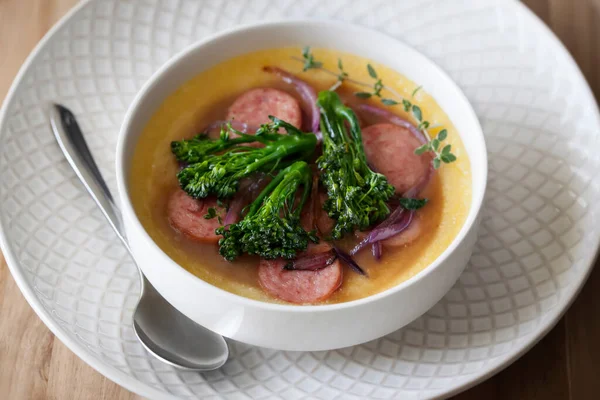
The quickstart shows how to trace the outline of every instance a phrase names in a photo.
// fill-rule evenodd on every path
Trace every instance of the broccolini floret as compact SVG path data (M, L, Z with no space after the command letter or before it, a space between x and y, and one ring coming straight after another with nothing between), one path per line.
M219 139L211 139L204 135L197 136L192 139L172 142L171 149L177 160L187 165L177 175L181 188L194 198L204 198L212 194L220 198L228 198L237 192L240 180L257 172L270 173L291 164L295 161L307 158L313 153L317 142L316 136L311 133L304 133L290 124L275 117L270 117L272 122L261 126L253 136L235 130L230 125L222 130ZM243 145L255 142L262 143L264 147L253 147ZM288 134L277 133L282 127ZM235 138L230 137L230 132L237 134Z
M233 260L243 253L258 255L266 259L284 258L291 259L295 257L297 253L306 249L310 241L319 242L314 231L308 232L301 226L300 213L311 192L312 179L310 169L305 161L298 161L280 171L277 175L251 204L247 213L242 220L234 224L218 228L215 233L224 236L219 242L219 252L226 260Z
M330 91L321 91L318 96L317 104L321 113L321 129L323 136L323 153L316 162L321 173L321 181L327 190L328 197L324 204L324 208L335 223L331 233L332 239L339 239L346 233L351 233L357 229L364 230L387 216L390 212L387 203L394 193L394 187L389 184L385 176L371 170L367 163L363 145L361 131L356 116L353 111L342 103L337 93Z

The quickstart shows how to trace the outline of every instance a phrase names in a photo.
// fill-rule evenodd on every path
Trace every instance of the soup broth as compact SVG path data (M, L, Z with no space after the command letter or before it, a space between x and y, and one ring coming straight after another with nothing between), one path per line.
M259 258L245 255L234 262L227 262L219 254L217 245L200 243L191 240L171 227L166 212L166 204L169 197L178 187L176 176L179 166L170 150L170 141L193 137L212 122L224 119L229 106L237 96L252 88L269 87L283 90L298 98L292 87L273 75L263 71L264 66L273 65L284 69L309 83L318 91L330 88L336 81L335 77L323 71L313 69L302 73L302 64L293 58L301 54L301 48L283 48L255 52L230 59L203 72L183 85L166 99L151 118L140 137L133 156L130 183L131 200L138 217L145 229L160 248L181 266L207 282L230 292L253 299L271 302L280 302L263 291L259 284L257 274ZM424 88L414 95L413 103L418 104L427 120L434 126L443 126L448 132L447 144L451 144L458 161L444 165L434 173L428 185L420 195L429 199L428 205L417 211L423 228L421 235L408 245L395 248L384 247L381 260L375 260L368 248L357 254L355 260L368 272L368 277L361 276L344 267L343 283L339 289L323 303L339 303L363 298L390 288L412 277L434 261L452 242L463 225L471 204L471 180L469 159L458 134L446 114ZM365 66L371 63L384 83L408 99L419 84L384 66L358 56L331 50L313 49L314 57L333 70L341 57L344 68L354 80L373 82ZM346 82L337 91L348 104L367 101L356 98L352 93L364 89ZM341 241L340 245L347 249L357 242L352 236ZM408 117L401 105L387 108L404 117ZM366 126L376 121L363 117ZM381 105L373 100L367 100L376 105Z

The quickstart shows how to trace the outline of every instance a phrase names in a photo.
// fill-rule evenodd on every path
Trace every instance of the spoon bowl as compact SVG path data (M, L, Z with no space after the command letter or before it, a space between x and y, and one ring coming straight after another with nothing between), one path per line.
M178 368L191 370L202 371L217 369L225 363L228 357L228 347L222 336L206 329L191 320L176 309L162 297L142 274L142 294L133 316L133 326L136 335L144 347L157 358Z

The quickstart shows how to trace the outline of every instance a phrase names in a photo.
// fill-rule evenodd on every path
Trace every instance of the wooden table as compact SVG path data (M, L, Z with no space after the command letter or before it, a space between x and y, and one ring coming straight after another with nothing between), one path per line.
M0 253L0 397L13 400L30 399L133 399L139 397L113 383L88 366L54 337L25 301L9 272ZM544 400L565 399L600 399L600 297L600 268L596 268L575 303L552 331L528 353L498 375L460 395L455 399L540 399ZM22 62L50 27L75 4L77 0L0 0L0 99L3 99ZM551 27L574 55L598 99L600 95L600 0L525 0L526 4Z

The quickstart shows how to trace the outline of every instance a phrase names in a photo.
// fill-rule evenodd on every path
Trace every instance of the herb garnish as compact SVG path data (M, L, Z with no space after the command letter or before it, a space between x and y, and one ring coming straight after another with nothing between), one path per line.
M208 219L212 219L216 217L217 217L218 223L222 225L222 221L221 216L217 215L216 209L213 207L209 207L207 211L207 214L204 215L204 218L208 220Z
M371 78L376 79L372 87L372 92L355 92L354 95L360 98L366 99L374 96L382 98L381 91L384 87L382 81L378 76L375 70L371 64L368 64L367 67L368 72ZM383 99L389 103L390 99Z
M413 97L414 97L416 93L422 89L422 86L418 86L418 87L414 89L411 95Z
M342 60L338 57L338 62L337 64L339 72L339 74L337 74L337 80L329 89L329 91L334 91L348 78L348 74L343 68Z
M217 215L215 208L211 207L209 207L207 211L209 211L204 216L205 219L212 219L216 217Z
M310 52L310 48L311 47L307 46L305 47L304 47L302 52L302 56L304 60L304 64L303 71L306 71L310 69L317 69L322 67L322 63L314 60L314 55Z
M338 76L338 80L341 82L342 82L348 77L348 73L344 71L342 61L339 57L338 59L338 68L340 72Z
M429 151L433 152L435 154L435 158L433 160L433 165L435 169L438 169L441 163L442 162L446 163L450 163L456 160L456 156L451 153L451 145L449 144L445 146L440 150L440 146L442 141L446 139L448 130L444 129L439 132L437 136L432 140L420 147L415 150L415 154L419 155Z
M410 210L416 210L421 208L427 204L428 200L429 199L404 198L400 198L399 201L400 205L405 209Z
M316 61L308 46L304 48L302 53L303 59L292 57L293 59L305 62L303 71L310 69L319 69L339 78L336 82L329 90L334 91L345 81L347 81L370 89L370 91L359 91L354 93L355 96L363 99L367 99L373 97L378 97L383 105L389 106L393 106L401 104L405 112L409 113L417 125L417 129L422 132L428 142L415 150L415 154L420 155L426 152L432 152L434 156L432 163L434 169L438 169L442 163L449 163L453 162L457 159L455 155L451 153L451 145L442 146L442 142L447 138L447 129L440 130L436 137L433 139L428 130L431 126L430 122L424 119L421 108L402 96L392 88L384 85L381 78L378 75L375 69L371 64L367 64L367 71L370 77L375 80L373 84L369 84L349 78L349 74L344 71L341 59L338 59L338 64L339 74L324 67L322 62ZM382 90L386 90L396 97L397 99L382 96ZM422 85L412 90L411 99L422 89Z

